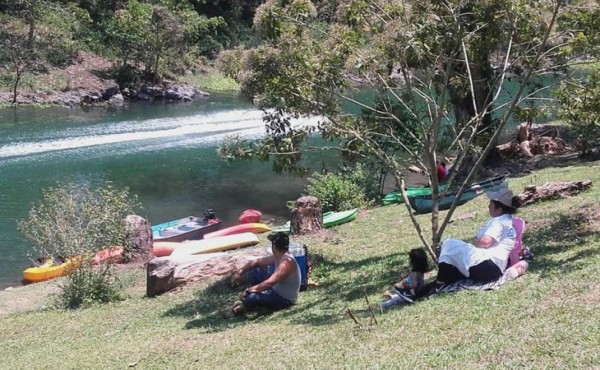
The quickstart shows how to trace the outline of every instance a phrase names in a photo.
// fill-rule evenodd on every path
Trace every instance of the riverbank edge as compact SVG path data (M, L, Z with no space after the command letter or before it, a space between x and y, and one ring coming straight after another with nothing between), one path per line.
M22 284L22 281L8 282L0 283L0 308L1 308L2 295L8 292L24 292L24 295L32 295L39 298L41 296L46 297L52 293L56 293L60 285L65 278L61 277L53 280L34 284ZM547 170L558 169L570 169L577 172L585 172L587 167L600 165L600 158L593 161L587 161L577 160L571 157L570 161L563 163L555 163L557 166L552 166L549 161L545 166L535 170L529 170L512 178L516 182L520 182L520 178L527 177L538 178L540 173ZM131 271L145 269L145 263L129 263L131 264L115 265L117 274L121 279L124 275L130 282L134 281L135 289L139 290L142 285L145 285L145 273L136 273ZM394 206L386 206L380 205L368 209L364 211L370 214L392 209ZM259 235L261 242L260 246L267 240L265 235ZM351 229L355 227L351 223L345 226ZM547 203L553 203L559 200L547 201ZM462 213L457 209L457 215ZM401 203L399 207L405 207ZM564 216L570 216L566 212ZM324 236L327 239L331 236ZM35 309L35 307L30 307L30 309ZM378 236L373 235L374 239ZM310 240L311 236L306 237ZM35 300L41 302L41 300L37 299ZM585 163L584 167L580 166ZM0 311L0 318L2 317ZM27 312L28 310L21 312Z
M152 102L185 103L193 100L209 98L211 92L239 92L239 85L232 79L225 76L215 69L209 66L202 66L193 71L188 71L174 80L154 84L148 83L136 89L119 86L114 78L110 78L113 62L90 52L81 51L71 65L64 68L50 68L46 74L28 75L19 85L16 103L12 103L13 93L10 86L3 86L0 90L0 109L17 106L25 106L43 108L61 106L65 107L84 106L121 106L125 104L139 102Z

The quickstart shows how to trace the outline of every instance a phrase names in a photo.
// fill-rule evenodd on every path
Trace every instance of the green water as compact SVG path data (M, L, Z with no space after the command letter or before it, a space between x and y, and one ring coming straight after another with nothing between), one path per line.
M39 201L43 188L69 182L87 185L100 185L110 180L116 187L128 187L133 194L137 194L144 208L140 213L154 224L191 215L201 215L206 208L214 208L225 225L234 224L242 211L250 207L262 211L265 219L275 218L281 220L287 217L286 201L297 198L305 186L305 180L289 175L274 175L270 165L253 162L226 163L217 157L216 146L227 134L238 134L250 138L256 137L265 131L260 112L228 95L213 95L209 100L182 105L155 105L137 104L121 109L100 108L87 110L54 108L49 109L15 108L0 110L0 285L18 285L22 270L30 265L27 256L32 246L17 230L17 221L26 218L33 202ZM317 165L319 159L313 156L310 160Z

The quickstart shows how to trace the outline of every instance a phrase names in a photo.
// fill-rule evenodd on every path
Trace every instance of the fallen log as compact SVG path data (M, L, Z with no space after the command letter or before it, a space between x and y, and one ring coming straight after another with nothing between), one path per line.
M564 198L576 195L592 186L592 180L581 180L583 181L567 182L549 182L540 186L532 185L526 186L523 193L517 195L522 206L528 205L539 201Z
M254 248L241 253L231 252L224 252L207 254L176 256L157 257L148 262L147 267L147 286L146 293L148 297L153 297L164 293L178 287L210 277L227 275L231 274L244 265L248 261L266 256L268 252L263 248Z

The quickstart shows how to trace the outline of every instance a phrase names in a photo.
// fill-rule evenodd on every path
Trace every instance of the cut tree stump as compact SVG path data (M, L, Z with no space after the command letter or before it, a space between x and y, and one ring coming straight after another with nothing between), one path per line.
M148 221L142 217L137 215L128 215L122 222L125 232L126 244L129 248L125 249L130 251L131 255L127 257L132 261L137 262L144 262L149 260L152 255L152 242L153 244L151 227Z
M583 181L567 182L549 182L540 186L532 185L525 187L524 192L518 195L517 196L522 206L531 204L543 200L564 198L576 195L592 186L592 180L581 180Z
M323 229L323 215L321 203L319 199L313 196L301 196L296 202L295 207L292 211L290 217L290 234L295 235L302 235L315 233Z
M228 253L224 252L207 254L180 256L157 257L148 262L147 267L147 297L153 297L162 294L178 287L210 277L228 275L233 273L244 265L248 261L267 256L267 252L264 248L258 249L254 248L242 253Z

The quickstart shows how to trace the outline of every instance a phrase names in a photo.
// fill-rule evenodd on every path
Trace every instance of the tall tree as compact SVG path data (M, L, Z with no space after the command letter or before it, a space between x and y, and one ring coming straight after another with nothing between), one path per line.
M455 204L440 223L438 201L449 191L439 192L435 168L440 150L455 150L458 154L449 183L451 189L462 167L468 150L474 148L477 140L484 136L474 165L465 169L466 176L458 186L458 199L467 187L518 105L527 97L523 94L527 83L545 70L542 63L556 58L555 46L560 40L556 31L556 19L562 7L562 1L472 0L409 1L351 0L339 2L334 24L323 25L313 4L307 0L288 1L270 0L257 10L255 25L269 44L248 52L240 76L243 93L266 111L267 137L259 143L231 140L221 146L222 155L286 158L285 165L298 165L300 146L308 132L292 124L291 118L306 114L324 116L319 128L324 137L340 140L342 151L357 156L378 158L400 183L404 184L403 166L395 155L399 149L406 152L430 175L434 200L429 241L415 217L411 214L412 221L423 243L428 246L432 255L454 211ZM519 81L519 88L511 101L498 106L498 98L510 71ZM352 95L353 88L357 83L378 93L374 103L360 101ZM342 110L341 101L361 107L363 114L352 116ZM499 119L491 123L491 114L499 108L505 109Z

